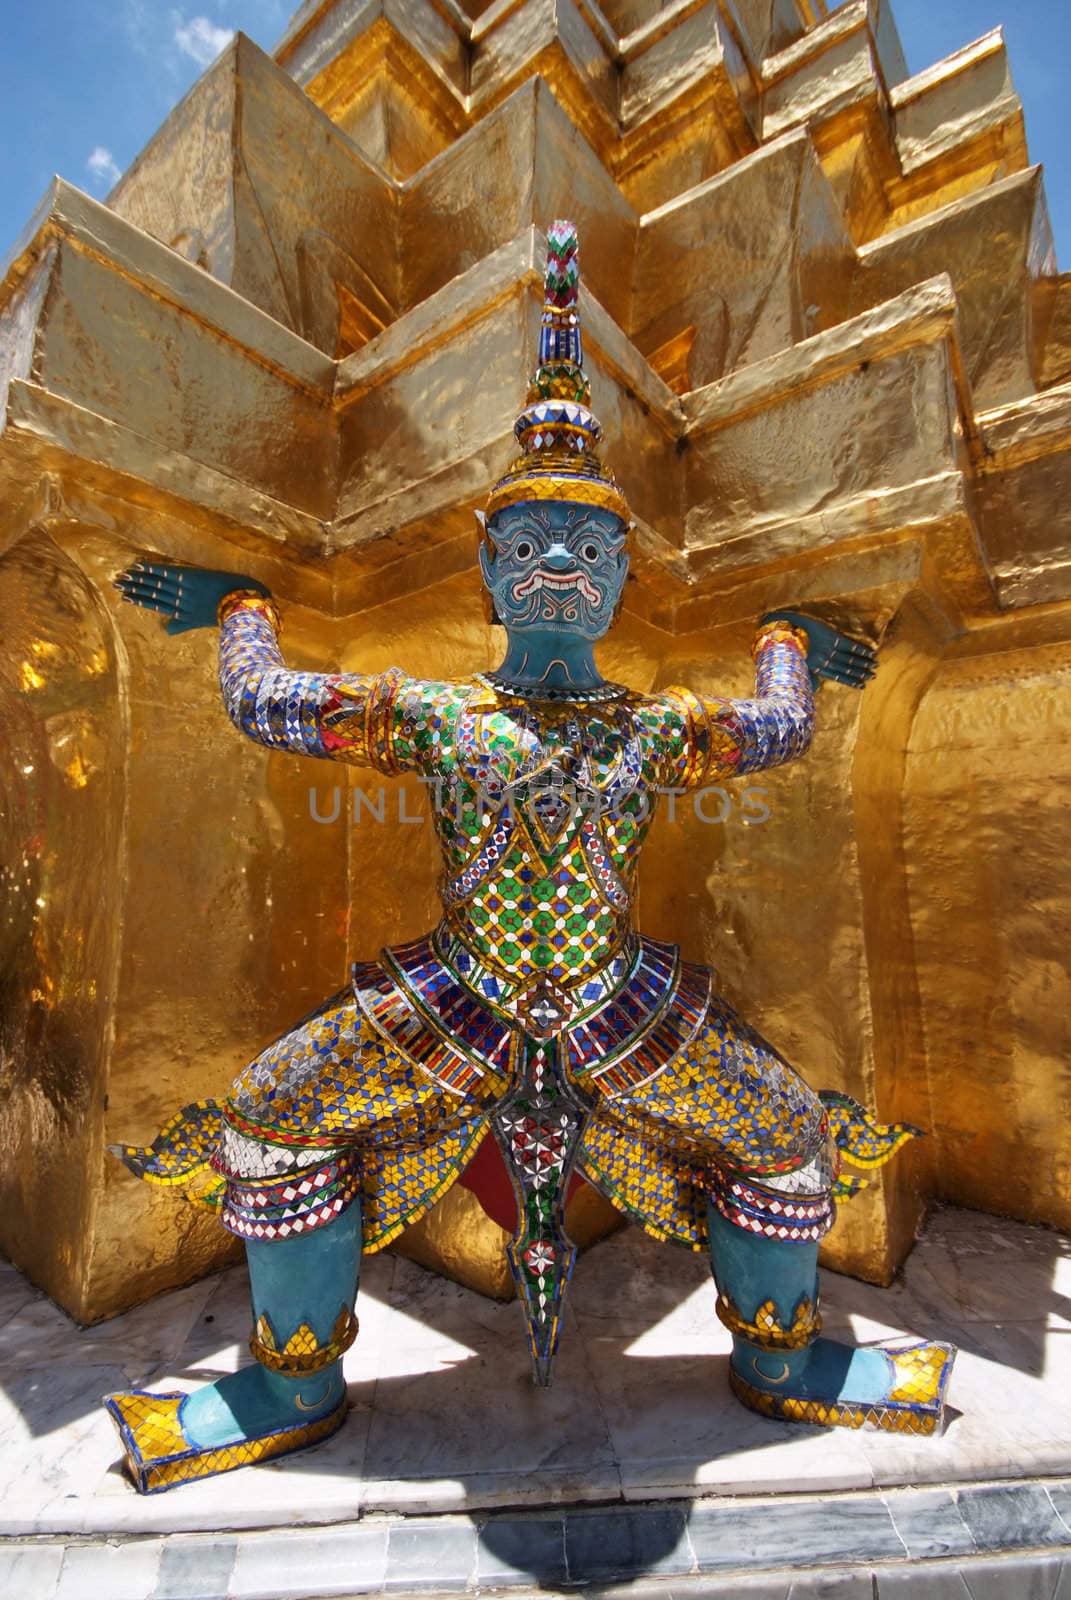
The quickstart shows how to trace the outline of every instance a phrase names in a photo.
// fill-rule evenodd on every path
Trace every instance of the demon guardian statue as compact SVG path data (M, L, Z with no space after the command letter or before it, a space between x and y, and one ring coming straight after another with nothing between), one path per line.
M731 1384L742 1403L776 1419L932 1433L941 1417L953 1350L937 1343L857 1350L820 1336L816 1254L840 1198L862 1181L838 1176L842 1156L864 1169L885 1162L915 1130L872 1123L846 1096L817 1093L712 990L710 973L633 928L637 863L659 792L693 790L802 757L811 741L815 684L824 676L861 689L874 668L871 650L794 611L764 616L755 637L755 698L706 700L682 687L647 696L602 679L592 651L613 623L626 579L629 514L624 495L596 453L601 435L582 364L576 232L564 221L551 227L538 365L516 431L522 453L493 490L481 526L480 565L489 603L509 642L499 669L463 682L414 680L397 669L373 676L295 673L283 665L276 607L261 585L235 574L140 563L117 581L127 600L167 614L172 633L219 624L222 697L236 727L268 748L424 778L444 863L441 922L426 936L354 967L351 983L251 1062L225 1103L199 1102L182 1109L149 1147L118 1150L132 1172L219 1207L222 1224L247 1242L255 1362L187 1395L128 1393L108 1397L136 1486L146 1493L314 1444L342 1425L347 1404L341 1357L356 1335L355 1302L362 1251L379 1249L432 1206L491 1137L505 1158L518 1206L509 1256L525 1312L536 1383L548 1383L574 1251L562 1224L566 1185L577 1170L654 1237L710 1251L721 1317L732 1333Z

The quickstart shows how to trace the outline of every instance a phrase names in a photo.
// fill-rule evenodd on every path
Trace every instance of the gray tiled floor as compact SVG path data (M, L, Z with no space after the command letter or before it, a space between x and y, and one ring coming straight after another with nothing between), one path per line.
M704 1260L625 1230L582 1258L576 1270L555 1383L549 1391L532 1389L518 1306L488 1302L401 1259L375 1256L366 1263L360 1303L362 1335L346 1360L353 1409L336 1438L290 1461L229 1476L224 1493L229 1529L352 1521L359 1513L433 1514L536 1505L958 1483L1071 1473L1071 1246L1057 1233L951 1210L937 1216L896 1284L886 1291L827 1273L824 1308L827 1330L865 1342L915 1333L950 1338L962 1347L950 1389L952 1420L943 1438L798 1429L743 1411L726 1387L728 1336L715 1316L713 1286ZM81 1331L9 1268L0 1267L0 1535L213 1532L219 1526L220 1484L209 1481L143 1500L118 1471L118 1443L98 1397L115 1386L189 1387L248 1358L246 1285L241 1268L185 1289L96 1328ZM914 1537L941 1543L939 1499ZM977 1516L996 1518L998 1539L1001 1501L996 1499Z
M1071 1533L1056 1514L1048 1485L964 1486L939 1505L933 1491L911 1489L684 1504L661 1503L472 1517L381 1518L330 1528L242 1533L217 1539L202 1534L126 1542L0 1544L0 1592L14 1600L299 1600L500 1590L518 1600L536 1591L609 1594L627 1584L630 1600L750 1596L873 1600L874 1594L897 1600L1071 1600ZM919 1559L896 1529L936 1525L943 1547L958 1545L958 1555Z
M954 1339L962 1348L951 1391L953 1420L942 1439L788 1429L742 1411L724 1384L728 1339L715 1317L706 1264L626 1231L583 1258L577 1272L557 1382L549 1393L531 1389L517 1306L489 1303L398 1259L371 1259L362 1284L362 1336L346 1361L354 1411L337 1439L291 1461L140 1499L118 1471L116 1442L98 1400L113 1385L189 1386L238 1362L249 1315L240 1271L197 1285L84 1333L8 1269L0 1271L0 1596L45 1600L327 1600L327 1596L499 1588L511 1592L627 1588L632 1600L674 1596L792 1600L896 1600L1071 1600L1071 1270L1071 1250L1061 1236L959 1211L938 1215L897 1285L886 1291L827 1275L827 1330L864 1341L913 1332Z

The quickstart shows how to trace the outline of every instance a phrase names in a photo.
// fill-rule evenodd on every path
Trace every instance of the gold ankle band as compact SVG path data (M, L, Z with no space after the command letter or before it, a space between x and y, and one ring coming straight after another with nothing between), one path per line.
M268 1369L287 1376L302 1376L317 1372L337 1361L356 1339L359 1328L358 1319L349 1308L343 1307L333 1328L330 1342L320 1345L312 1328L303 1323L280 1350L273 1328L266 1314L261 1315L250 1338L250 1349L257 1361Z
M817 1302L805 1297L799 1301L788 1328L783 1325L774 1300L767 1300L757 1309L753 1322L746 1320L730 1297L720 1294L716 1304L717 1315L722 1322L735 1336L766 1349L779 1350L804 1348L814 1342L821 1330L822 1321Z

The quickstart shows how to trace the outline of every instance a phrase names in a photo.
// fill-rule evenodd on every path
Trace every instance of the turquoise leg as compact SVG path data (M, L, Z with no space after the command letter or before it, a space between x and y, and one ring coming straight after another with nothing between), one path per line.
M361 1206L356 1199L330 1223L305 1235L247 1245L255 1325L251 1343L256 1361L187 1395L177 1392L132 1391L104 1396L104 1403L119 1431L129 1472L139 1492L147 1494L303 1449L328 1437L345 1421L346 1398L341 1356L357 1333L353 1309L357 1291L362 1243Z
M772 1417L821 1425L872 1426L898 1431L932 1433L940 1417L955 1350L945 1344L920 1342L902 1349L858 1348L819 1336L817 1242L788 1242L755 1234L729 1221L711 1203L708 1214L711 1265L719 1292L718 1313L733 1333L731 1376L735 1394L748 1406Z
M246 1245L258 1361L195 1391L183 1403L179 1417L189 1441L198 1447L219 1446L306 1421L337 1406L344 1392L341 1357L313 1372L292 1376L263 1364L262 1319L266 1318L279 1353L300 1329L310 1330L314 1345L327 1348L335 1337L340 1313L352 1310L357 1294L362 1243L361 1206L357 1199L333 1222L308 1234L268 1242L250 1241Z

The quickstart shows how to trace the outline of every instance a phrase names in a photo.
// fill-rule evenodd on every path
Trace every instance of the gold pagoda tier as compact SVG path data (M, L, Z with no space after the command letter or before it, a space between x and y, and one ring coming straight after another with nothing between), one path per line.
M1071 693L1071 282L1057 273L1043 194L998 32L911 79L885 0L717 0L523 0L464 10L451 0L309 0L271 57L240 35L185 98L102 205L57 180L12 256L0 283L0 716L13 758L2 779L0 948L0 1244L77 1319L100 1318L219 1264L232 1245L214 1221L133 1180L104 1146L146 1141L179 1103L221 1093L256 1049L344 982L348 964L432 925L436 866L420 786L299 762L239 741L222 712L209 636L166 637L152 615L121 606L111 578L139 555L250 572L282 599L291 664L460 676L489 666L501 642L480 618L473 513L504 466L540 313L541 228L570 215L583 239L586 354L606 438L638 523L632 579L603 669L644 689L682 681L703 692L748 693L751 626L760 610L794 604L881 645L881 672L863 696L825 686L813 759L768 776L762 826L681 805L657 821L641 888L643 928L715 968L724 991L814 1083L843 1087L886 1120L908 1119L929 1133L845 1213L827 1252L831 1264L884 1283L902 1260L932 1199L1071 1226L1067 944ZM457 1190L408 1248L470 1282L501 1288L503 1235Z

